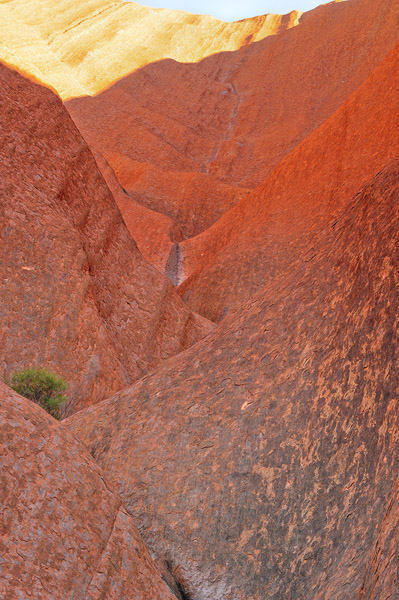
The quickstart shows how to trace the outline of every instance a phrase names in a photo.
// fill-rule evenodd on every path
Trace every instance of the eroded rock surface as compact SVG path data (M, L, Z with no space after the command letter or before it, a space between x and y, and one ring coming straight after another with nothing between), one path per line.
M0 572L0 595L3 600L128 600L177 600L162 580L136 528L117 495L112 492L100 469L81 444L63 429L58 423L35 404L19 396L0 382Z
M359 596L359 600L396 600L399 594L398 582L399 570L398 564L399 548L399 485L397 483L389 500L383 520L378 530L377 537L368 561L363 584Z
M0 460L4 461L0 541L5 597L81 600L173 599L161 577L180 600L386 600L397 597L399 430L398 380L399 302L399 55L398 36L399 0L352 0L330 3L306 14L273 15L227 24L208 18L106 0L10 0L0 4L0 58L57 90L68 107L95 154L95 159L55 95L1 66L1 239L0 374L28 364L51 367L71 383L69 411L85 408L59 425L34 406L0 386ZM169 281L145 261L142 254L171 280L191 309L184 305ZM154 566L133 524L132 517L156 561ZM141 380L101 403L97 401L145 375ZM222 323L216 330L192 309ZM70 432L83 441L98 467Z
M1 157L0 204L1 239L1 313L0 372L4 377L16 369L31 366L48 367L64 376L69 385L70 411L97 401L122 388L163 360L187 347L211 330L211 324L190 311L176 294L171 283L144 260L130 234L89 150L61 102L50 90L34 84L4 66L0 66L2 92L0 100Z
M398 39L399 2L395 0L351 0L347 2L329 3L305 14L294 12L284 17L277 17L272 34L259 40L257 19L237 22L225 27L222 34L227 48L229 41L247 32L246 42L232 52L220 51L194 64L185 64L185 59L151 61L94 97L82 97L68 102L67 107L89 144L104 156L113 168L120 183L139 203L169 217L179 226L184 238L190 238L203 232L236 203L246 204L248 191L261 183L287 154L324 122L371 73L387 55ZM202 311L219 296L223 273L219 273L205 290L192 291L194 295L203 294L203 305L191 298ZM204 270L202 248L195 246L181 275L186 279L198 265ZM196 39L181 40L180 53L201 47L202 39L199 34ZM296 181L289 181L294 196L300 188ZM232 295L240 301L248 298L235 289ZM171 29L177 26L177 15L170 13ZM252 293L252 285L241 281L240 286ZM237 226L237 236L247 224L239 222ZM219 319L225 307L214 313ZM218 229L217 240L223 239L223 233ZM269 194L262 196L263 204L267 203ZM249 257L253 251L252 246L247 253ZM365 178L373 176L378 169Z
M230 309L249 299L256 291L290 268L296 257L306 250L309 241L322 228L333 222L355 193L389 161L399 154L399 96L397 92L399 85L399 45L396 45L383 62L370 76L327 121L293 150L249 197L239 203L204 233L180 244L184 273L189 276L181 286L182 296L193 309L215 320L222 318Z
M40 0L40 12L36 0L12 0L2 6L4 26L0 31L0 57L52 85L64 99L76 98L66 105L90 146L103 156L128 194L119 205L143 255L159 269L169 274L177 244L206 230L236 204L246 205L249 191L261 183L290 151L321 125L374 70L398 41L399 0L356 0L329 3L307 13L293 11L288 15L266 15L233 23L224 23L212 18L174 11L149 9L130 2L103 0L85 0L81 2ZM178 248L181 263L178 275L171 278L177 284L198 272L183 289L184 299L211 319L220 319L236 301L244 301L257 289L255 273L239 284L244 293L234 289L228 299L222 291L212 270L230 270L219 265L221 257L214 261L215 245L229 238L222 224L215 233ZM26 56L27 39L37 51ZM237 257L237 280L240 276L241 257ZM289 182L294 192L300 189L296 181ZM362 184L377 171L379 167L364 178ZM269 192L261 197L267 203ZM237 231L247 224L239 222ZM266 282L260 277L260 287Z
M56 4L51 0L8 0L0 4L0 57L9 64L35 76L42 82L56 89L63 99L100 92L119 79L144 65L167 58L183 62L196 62L213 53L236 50L249 40L260 40L279 31L295 26L301 13L295 12L292 18L275 15L265 15L235 23L226 23L211 17L164 9L155 10L129 1L95 0L61 0Z
M206 340L111 399L71 417L65 424L83 440L124 498L128 509L136 519L146 542L159 559L168 561L190 598L277 600L284 598L321 600L354 598L360 593L367 562L396 479L399 466L398 346L399 338L398 294L399 162L389 165L353 199L336 221L319 233L289 273L262 290L244 306L230 314Z
M162 273L167 274L166 264L175 245L180 243L183 239L182 231L171 218L166 215L148 208L134 199L118 181L112 168L102 155L95 151L93 151L98 166L120 210L126 225L134 239L140 251L146 259Z

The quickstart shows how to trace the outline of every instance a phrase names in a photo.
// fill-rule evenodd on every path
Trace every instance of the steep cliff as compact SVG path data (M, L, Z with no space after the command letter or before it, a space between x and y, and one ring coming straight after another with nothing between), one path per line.
M3 463L1 491L0 596L72 600L173 600L164 580L179 600L386 600L398 597L399 348L399 0L350 0L326 4L308 13L268 15L233 23L167 10L154 10L118 0L0 0L0 58L56 90L65 102L5 66L0 66L0 222L1 226L0 375L27 365L51 367L70 382L68 418L58 425L37 408L0 385L0 459Z
M171 360L133 386L105 402L71 417L64 423L82 439L119 490L153 553L170 565L189 598L276 600L288 598L320 600L355 598L360 591L369 556L396 480L399 466L398 422L399 270L399 163L395 160L356 196L334 223L319 232L288 275L282 275L243 306L232 312L204 342ZM395 577L387 580L387 594L395 582Z
M370 76L323 125L296 147L276 168L266 180L204 233L180 244L182 270L187 278L181 286L182 296L191 307L214 320L221 319L232 307L237 306L279 274L290 268L296 258L303 253L312 237L323 227L334 221L356 192L390 160L399 155L399 98L397 91L399 84L399 45L396 45L383 62Z
M276 27L272 34L259 41L257 19L230 24L223 30L225 45L244 31L248 32L245 43L233 52L220 51L194 64L186 64L172 60L159 60L142 67L96 96L79 98L67 103L67 107L90 145L103 155L113 168L119 181L133 200L125 203L133 213L135 201L172 219L185 239L201 233L237 202L245 204L248 192L262 182L282 158L325 121L370 74L388 54L398 39L399 1L352 0L348 2L327 4L307 13L292 13L281 19L286 27ZM198 34L195 39L187 39L186 52L201 47L202 39ZM138 246L150 261L153 245L144 241ZM169 256L165 244L159 244L159 252L165 265ZM169 248L182 241L163 230L170 240ZM187 277L192 271L188 264L180 276ZM177 14L168 16L176 27ZM218 294L217 285L212 281L213 295Z
M211 330L211 324L191 312L176 294L170 282L143 259L128 231L113 198L98 169L92 155L61 102L50 90L32 83L4 66L0 66L2 93L0 100L1 162L0 166L1 278L1 313L0 374L7 375L17 368L29 366L48 366L63 375L69 384L70 411L100 400L128 384L161 361L188 346Z

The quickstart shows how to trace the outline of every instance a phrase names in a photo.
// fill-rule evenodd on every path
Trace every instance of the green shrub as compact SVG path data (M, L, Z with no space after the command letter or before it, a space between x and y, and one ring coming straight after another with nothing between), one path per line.
M22 396L34 402L40 406L56 419L60 419L60 409L62 405L66 400L66 396L62 393L66 390L67 386L64 380L49 371L45 369L40 369L29 368L16 372L12 375L11 379L6 382L12 389Z

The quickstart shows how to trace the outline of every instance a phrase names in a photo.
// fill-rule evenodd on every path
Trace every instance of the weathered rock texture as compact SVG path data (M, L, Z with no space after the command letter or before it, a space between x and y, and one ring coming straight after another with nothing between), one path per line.
M50 499L43 518L57 522L52 510L84 515L85 541L75 549L73 532L54 529L60 539L49 553L63 577L59 590L72 590L68 572L76 568L93 598L132 598L129 587L141 568L136 555L144 552L143 598L169 597L118 499L98 483L77 485L76 472L91 478L91 460L58 432L68 429L88 447L140 529L161 573L182 600L385 600L398 596L399 342L399 0L351 0L331 3L305 14L271 15L228 25L206 17L146 9L134 4L108 0L60 1L11 0L0 4L0 57L58 90L67 105L91 147L112 195L87 148L56 96L2 67L2 162L3 276L1 368L5 371L34 361L55 368L76 386L72 391L75 409L92 403L153 369L131 387L70 417L63 425L37 425L50 443L34 447L25 468L40 464L49 495L58 461L45 472L42 453L59 451L59 440L66 440L72 475L60 507ZM41 508L36 480L26 493L5 485L9 542L20 532L15 498ZM7 404L7 431L20 424L21 433L7 438L11 466L15 443L27 445L29 422L16 418ZM166 279L143 259L129 231L146 257L172 280L191 309L221 322L216 330L186 307ZM23 541L43 559L45 544L37 524ZM17 582L21 566L15 554L5 563L24 594L31 589L26 578ZM29 555L28 574L43 565ZM52 561L43 571L54 582ZM18 486L26 486L25 470L20 472ZM209 331L208 337L175 356ZM86 570L78 565L86 548Z
M239 203L203 234L180 244L182 268L186 275L192 274L181 286L182 296L193 309L216 320L224 316L228 310L250 298L252 294L290 267L295 258L304 251L310 238L323 227L332 222L356 192L390 160L399 154L399 45L396 45L383 62L370 76L326 122L284 158L267 179L247 198Z
M270 35L258 41L259 18L231 24L222 31L226 43L247 30L246 42L234 52L219 52L195 64L184 64L171 60L153 62L137 70L97 96L72 100L67 106L89 144L103 154L114 170L119 181L136 202L170 217L180 228L183 238L193 237L207 228L238 201L245 205L248 191L262 182L277 164L307 136L324 122L371 73L387 55L398 39L399 1L352 0L342 3L331 3L305 14L294 12L282 18L283 28L277 21ZM203 296L203 304L211 304L220 287L214 278L205 293L201 284L197 294ZM186 265L180 269L182 278L189 277L197 263L204 269L194 241L194 266L191 253ZM182 39L181 52L200 47L203 39L199 35L185 47ZM139 249L151 260L152 244L142 244ZM161 242L159 250L166 262L165 246ZM174 28L178 17L170 14L170 18ZM239 301L245 299L235 290L233 294ZM206 313L220 318L222 311ZM289 182L295 195L297 182ZM208 309L192 298L203 312ZM238 235L244 224L239 222ZM179 249L182 259L186 251ZM170 238L171 244L180 240Z
M398 378L399 298L399 161L388 166L354 198L339 217L308 244L308 250L292 267L291 272L254 296L249 303L229 315L205 341L163 365L129 389L68 419L68 427L83 440L124 498L129 512L136 517L145 540L158 557L168 562L190 599L278 600L284 598L316 600L356 598L360 592L368 559L398 474L399 462ZM365 598L386 598L366 592ZM386 582L388 591L395 581L394 577ZM384 543L383 523L380 543Z
M329 3L307 13L295 11L286 16L267 15L234 23L222 23L212 18L165 10L153 10L126 1L88 0L81 2L40 0L40 12L37 0L11 0L0 8L5 13L0 56L54 86L64 99L80 96L66 105L91 147L104 156L126 193L118 205L143 255L178 284L195 273L181 290L186 302L214 320L224 315L235 302L243 302L266 282L254 274L242 282L241 257L228 250L239 282L234 290L222 292L217 281L228 272L221 257L214 256L230 235L218 227L202 238L181 245L182 240L201 234L238 202L246 206L249 191L261 183L290 151L322 124L373 71L398 41L399 0L356 0ZM253 225L240 222L233 216L236 233ZM26 56L26 39L38 50ZM294 197L300 183L289 181ZM263 204L269 200L266 191L261 198ZM362 179L363 184L379 167Z
M161 578L136 528L117 495L112 492L100 469L81 444L69 434L51 417L33 403L19 396L0 382L0 595L3 600L176 600Z
M162 60L196 62L211 54L234 51L252 41L259 40L296 25L301 13L296 13L289 18L278 15L266 15L236 23L223 23L213 18L166 10L154 10L129 2L102 0L87 0L77 3L70 0L55 3L51 0L12 0L0 6L0 57L57 90L63 99L71 97L97 93L141 67ZM100 145L98 149L116 171L120 182L126 189L135 181L133 200L121 203L124 217L142 252L156 266L164 270L176 242L201 232L246 194L246 190L214 181L200 165L199 173L172 173L166 176L162 168L158 168L160 157L171 166L172 171L190 166L189 170L199 171L196 162L181 156L181 145L205 144L196 122L189 123L181 113L191 96L202 107L210 78L202 77L200 87L196 80L192 89L192 76L180 87L175 104L178 114L177 120L168 118L165 123L156 123L165 119L164 90L147 88L140 92L136 81L129 85L147 98L156 95L149 119L146 108L128 105L122 93L114 107L117 125L108 117L106 128L101 122L102 114L93 113L95 129L103 129L103 140L110 135L112 151L117 154L116 159ZM231 106L235 101L227 97L220 108L229 109L221 124L212 125L214 118L210 110L204 122L208 130L204 151L208 163L217 139L224 137ZM145 161L137 162L140 151L132 152L129 138L133 139L133 149L144 134ZM168 217L153 215L152 224L136 201ZM226 85L216 85L217 93L226 93ZM193 104L188 120L192 119L196 108ZM86 128L79 118L79 125L86 136ZM128 169L127 178L121 177L121 171ZM154 111L159 110L157 103L162 107L157 119ZM172 96L167 89L167 105ZM97 147L89 135L91 148ZM165 127L171 131L163 135ZM177 73L177 82L183 78ZM147 154L154 160L148 162Z
M138 247L147 260L161 272L167 272L166 265L174 245L182 241L183 237L179 227L169 216L153 210L134 200L120 184L117 179L113 170L103 156L94 150L94 155L98 166L123 216L125 222Z
M113 198L98 169L92 155L61 102L50 90L32 83L4 66L0 66L2 92L0 100L0 183L1 261L0 316L0 374L7 375L17 368L29 366L47 366L63 375L69 384L70 411L104 398L124 387L161 361L189 346L210 330L210 324L190 311L176 294L170 282L143 259L128 231Z
M41 81L57 90L63 99L88 94L96 94L121 78L144 65L166 58L184 62L196 62L213 53L236 50L250 39L260 40L280 30L295 26L301 13L296 13L291 19L278 15L266 15L247 20L239 24L222 22L212 17L195 15L180 11L156 10L131 2L104 0L61 0L56 4L51 0L7 0L0 4L0 56L11 65L35 76Z
M368 562L364 580L358 600L397 600L399 597L399 567L398 563L399 551L399 486L397 482L387 506L386 513L382 522L379 528L377 538L374 544L370 558Z

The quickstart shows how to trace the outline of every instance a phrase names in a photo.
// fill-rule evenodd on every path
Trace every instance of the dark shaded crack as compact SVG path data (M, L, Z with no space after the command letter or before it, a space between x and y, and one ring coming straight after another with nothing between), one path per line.
M177 576L169 560L163 560L161 565L158 562L157 566L161 574L163 580L174 594L178 600L192 600L183 583Z
M182 600L191 600L190 596L186 593L181 583L177 581L176 580L176 585L178 590L179 596L181 599Z

